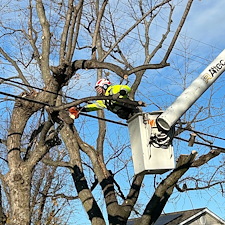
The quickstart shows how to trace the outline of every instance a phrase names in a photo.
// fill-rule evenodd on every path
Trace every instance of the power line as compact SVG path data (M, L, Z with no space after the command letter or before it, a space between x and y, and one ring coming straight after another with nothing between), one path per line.
M45 89L30 85L26 84L16 81L12 80L8 78L6 78L0 77L0 84L4 83L2 81L2 80L13 83L21 85L32 88L42 91L56 95L68 98L74 100L78 100L78 99L65 95L63 95L59 93L54 92L46 90Z
M7 96L13 97L19 99L20 99L31 102L39 104L46 106L50 106L50 107L52 106L47 103L42 102L32 99L27 98L22 96L19 96L4 92L0 91L0 94Z
M222 140L225 140L225 138L220 137L213 135L204 133L204 132L197 131L193 129L183 128L181 128L181 129L194 132L194 133L207 136L210 137Z
M32 102L38 104L40 104L46 106L53 107L50 104L43 102L38 101L33 99L31 99L21 96L19 96L8 93L0 91L0 94L7 96L13 97L19 99L23 99L21 100ZM127 124L120 122L119 122L112 120L103 118L88 114L81 112L80 113L80 114L85 116L101 120L108 122L114 123L119 125L128 126Z
M103 118L96 116L95 116L81 112L80 113L80 114L86 116L97 119L108 122L120 125L124 126L128 126L128 124L116 121L108 119Z
M25 84L20 82L11 80L11 79L0 77L0 84L2 83L1 80L2 80L17 84L43 91L56 95L63 96L61 94L46 90L45 89L30 85ZM4 92L0 91L0 94L20 99L28 101L39 104L52 107L47 103L46 103L31 99L25 97L19 96ZM115 123L120 125L127 126L127 124L119 122L112 120L102 118L84 113L81 112L80 114L86 116L91 117L97 119L103 120L108 122ZM195 133L203 135L214 138L222 140L225 140L225 138L219 137L214 135L208 134L198 131L192 129L182 128L184 130L191 131ZM69 98L73 100L77 100L79 99L68 96L65 95L64 97Z
M74 100L78 100L79 99L75 98L65 95L61 95L61 94L50 91L45 90L45 89L30 85L25 84L20 82L11 80L11 79L0 77L0 84L2 83L1 80L2 80L14 83L28 87L30 87L39 90L43 91L56 95L63 96L70 99ZM52 106L47 103L46 103L31 99L25 97L19 96L4 92L0 91L0 94L7 96L8 96L20 99L31 102L44 105L44 106L48 106L50 107ZM95 116L81 112L80 113L80 114L85 116L93 118L102 120L104 121L113 123L125 126L127 126L127 124L120 122L119 122L112 120L107 119Z
M196 39L186 35L187 34L183 34L181 30L181 32L180 35L184 37L186 37L193 40L194 41L208 46L214 48L218 50L222 50L217 47L210 44ZM167 30L167 28L163 26L162 25L157 23L157 24L154 22L152 22L152 24L158 27L160 27L164 29L165 30ZM120 10L123 14L128 12L125 11L122 11L121 8L119 8ZM175 31L173 30L169 30L173 33L175 33ZM121 4L127 5L125 3L121 2ZM117 26L120 28L122 27Z
M194 144L206 146L211 148L215 148L225 150L225 148L218 146L210 144L203 143L201 142L196 142L195 140ZM179 137L174 137L174 138L185 142L189 142L190 141L183 138Z
M20 96L18 96L8 93L0 91L0 94L16 98L31 102L44 105L47 106L51 106L47 103L46 103L38 101L24 97ZM95 116L80 112L80 114L85 116L100 120L116 124L124 126L128 126L129 125L121 122L120 122L103 118ZM207 146L212 148L212 147L221 149L225 150L225 148L224 148L210 144L208 144L200 142L194 142L195 144ZM213 135L202 133L204 132L193 131L196 133L202 134L208 136L220 139L225 140L225 138L217 137ZM180 137L173 137L176 139L187 142L189 141ZM187 128L186 130L188 130Z
M47 106L51 106L47 103L46 103L38 101L24 97L20 96L17 96L9 93L3 92L0 91L0 94L7 95L11 97L12 97L28 101L35 103L40 104ZM53 94L57 95L62 96L61 94L45 90L41 88L36 87L29 85L24 84L19 82L13 81L9 79L3 78L0 77L0 79L10 82L22 85L33 88ZM83 113L79 113L85 116L88 116L93 118L102 120L113 123L119 124L125 126L127 126L127 124L122 123L111 120L106 119L95 116L90 115ZM225 140L225 138L216 137L216 136L192 130L193 132L197 133L211 137L216 138L223 140ZM73 100L77 100L78 99L68 96L65 95L64 97L69 98ZM199 58L205 60L209 60L195 55L191 54L193 56L195 56ZM176 51L177 50L181 52L183 51L175 47ZM153 39L151 40L159 43L159 42ZM137 39L131 36L133 39L137 40ZM178 55L180 55L177 53L173 53ZM198 43L204 43L202 42L198 41L200 42ZM197 60L192 60L195 61ZM118 25L117 27L119 27ZM135 33L134 31L133 33ZM206 44L205 42L204 44ZM0 82L1 84L1 80Z
M201 57L201 56L190 53L188 53L188 55L190 55L205 61L210 62L212 61L210 59ZM220 50L222 50L216 47L205 43L200 41L197 42L207 45L216 49ZM185 51L184 51L180 49L175 46L174 47L173 49L178 50L176 51L182 52L186 54L187 54ZM129 32L143 37L145 36L140 34L132 30L133 31ZM126 36L129 37L137 41L138 41L140 40L136 38L129 34L129 35ZM180 52L180 54L175 52L173 52L173 54L183 57L184 57ZM151 41L156 42L158 45L159 43L159 41L154 39L151 39ZM197 59L191 59L194 61L199 63L203 63L202 62L195 60ZM116 25L115 26L115 27L123 29L123 27ZM165 43L165 42L163 43L165 46L169 46L170 45ZM155 47L157 46L151 43L150 45L154 47ZM167 50L162 47L160 48L164 50L166 51ZM113 31L112 29L108 28L106 29ZM192 39L196 41L197 41L196 39L192 38L190 39ZM118 33L123 34L122 32L118 32ZM108 22L109 23L107 20L106 23ZM172 32L174 32L173 30ZM207 65L206 63L205 65Z
M13 83L21 85L43 91L53 94L63 96L61 94L46 90L45 89L30 85L25 84L20 82L11 80L11 79L0 77L0 84L2 83L1 80L7 81ZM51 106L47 103L46 103L31 99L25 97L19 96L4 92L0 91L0 94L16 98L28 101L35 103L40 104L47 106ZM208 134L198 131L191 129L183 128L181 129L191 131L195 133L196 133L210 137L218 139L225 140L225 138L219 137L214 135ZM89 116L93 118L100 119L110 122L119 124L125 126L127 126L127 124L111 120L106 119L91 115L84 113L79 113L85 116ZM73 100L77 100L79 99L68 96L64 96Z

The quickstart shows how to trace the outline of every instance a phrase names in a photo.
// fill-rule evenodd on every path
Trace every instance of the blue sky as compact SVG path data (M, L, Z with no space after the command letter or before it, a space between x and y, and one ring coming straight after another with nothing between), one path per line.
M205 59L209 59L210 61L218 55L225 47L225 43L224 39L225 35L225 24L224 26L225 16L224 12L225 8L225 1L221 0L215 1L203 0L201 1L194 1L192 8L187 21L182 32L183 35L186 35L194 41L192 43L199 47L192 53ZM170 212L175 211L186 210L194 208L208 207L212 211L225 220L225 196L220 193L218 185L211 189L207 189L203 191L193 191L179 195L176 191L173 195L170 202L165 208L165 212ZM223 98L225 93L223 85L220 91L220 97ZM225 142L220 141L216 143L220 146L224 147ZM219 132L219 136L225 136L224 130L223 132ZM221 82L224 78L221 77L217 82ZM205 58L210 56L211 54L211 58ZM225 76L224 72L222 76Z
M224 36L224 20L225 16L224 14L225 2L222 0L215 1L203 0L197 0L199 1L194 1L191 11L184 30L187 30L187 34L191 37L197 40L213 46L220 49L225 47L225 44L223 40Z
M187 36L191 41L192 56L195 60L192 61L193 67L196 66L200 72L206 67L208 62L212 61L225 47L225 43L224 39L225 35L225 27L224 23L225 19L225 0L219 0L215 1L209 0L195 0L192 7L184 28L182 30L182 36ZM164 211L169 212L192 209L195 208L207 207L219 216L225 219L225 198L220 192L217 185L213 188L208 190L180 194L175 191ZM169 96L165 98L166 91L174 90L174 95L182 91L181 88L175 85L170 87L170 89L161 90L162 93L156 92L156 85L163 85L166 81L160 76L166 74L172 76L171 70L166 68L166 70L158 71L151 75L152 80L147 79L143 81L149 86L148 98L145 99L150 106L143 110L152 111L158 108L150 104L152 99L160 106L169 105L171 104L175 97L173 96ZM149 175L145 177L144 185L147 187L140 196L139 205L144 204L151 196L154 191L152 187L154 177ZM114 142L116 137L113 134L113 129L118 130L123 133L121 142L125 140L125 144L129 144L128 132L126 127L119 127L116 125L108 124L108 130L109 136L107 142ZM177 154L187 154L193 149L187 148L186 144L175 142L174 148ZM88 123L86 127L82 125L83 120L88 120L88 118L82 117L75 122L81 125L80 132L87 131L92 125L96 126L97 121L92 119ZM180 57L181 49L178 42L173 52L172 53L171 58L180 60L180 66L182 63L182 57ZM95 95L94 89L91 83L89 83L87 89L81 91L76 97L79 97L79 94L86 96ZM91 129L89 131L88 141L94 143L88 143L95 145L96 138L95 137L95 130ZM218 99L224 97L224 86L221 82L225 78L221 78L218 82L221 87L220 91L217 95ZM121 175L116 177L118 183L129 180L131 178L126 176L126 172ZM86 73L85 79L94 79L95 72L91 71L89 76L88 71ZM126 160L130 154L129 148L125 148L123 160ZM86 221L78 220L76 216L76 225L88 224ZM119 119L110 113L107 113L107 118L117 120ZM219 136L225 137L225 132L216 131ZM131 161L129 167L130 176L133 174ZM192 77L191 75L189 82L198 75L197 71ZM201 101L207 100L207 94L201 98ZM204 149L198 147L199 153L203 153ZM163 176L158 176L156 180L160 181ZM99 199L102 206L104 205L103 199ZM138 100L142 98L141 92L138 96ZM225 145L221 142L218 142L217 145ZM197 170L196 174L203 172L198 170ZM81 216L82 217L87 218L86 214ZM109 148L111 153L114 150ZM212 128L216 130L216 125Z
M192 56L191 66L196 67L196 71L189 79L189 83L202 72L209 63L224 49L225 45L224 39L225 35L225 26L223 22L225 19L224 8L225 10L225 1L220 0L215 2L207 0L203 1L194 1L192 8L187 21L181 33L182 37L186 36L188 40L191 40L191 44L190 48ZM216 186L213 188L200 191L196 191L180 194L175 190L164 210L164 212L169 212L187 210L197 208L207 207L213 212L225 220L225 198L221 193L219 188ZM182 91L179 85L167 87L169 91L173 90L174 96L168 96L165 99L165 94L167 90L161 90L161 93L155 91L159 88L158 84L165 85L165 81L162 77L166 74L170 75L174 80L177 75L170 74L172 70L167 68L164 70L155 72L153 75L151 71L151 81L148 76L143 82L147 85L148 91L146 100L149 106L143 110L151 112L158 109L157 107L151 104L151 99L160 106L169 105L172 103L178 93ZM146 202L150 199L153 193L154 177L153 175L147 175L144 180L145 189L141 193L138 203L140 206L144 206ZM174 150L176 155L183 154L188 154L194 149L188 148L186 143L182 143L174 142ZM130 179L133 172L132 164L130 162L129 167L129 177L125 172L115 177L119 184ZM174 60L175 56L182 66L181 48L181 44L178 42L170 58ZM114 129L118 130L118 125L113 125L108 122L108 141L115 142ZM128 131L126 127L119 127L120 131L129 145L129 140L127 136ZM195 170L196 176L204 174L207 175L207 165L205 169ZM209 150L195 145L195 150L199 151L199 155L205 153ZM95 134L93 130L90 129L88 139L93 139L93 145L95 145ZM208 100L208 91L200 100L202 104L206 104ZM107 118L118 121L118 118L110 113L106 113ZM124 152L124 160L130 156L130 152L128 148ZM223 85L222 83L221 85L221 89L217 97L224 96ZM156 179L159 183L167 174L160 176L159 174ZM96 121L90 120L89 126L95 126ZM141 99L144 93L140 93L137 100ZM220 132L218 136L225 136L225 133ZM103 207L104 203L102 198L99 199ZM208 128L204 127L201 127L201 132ZM126 190L128 184L124 184L123 188ZM224 143L220 142L216 144L223 146ZM80 118L77 123L81 122L82 118ZM212 126L215 131L217 126ZM112 153L113 149L108 150ZM223 78L218 81L219 84ZM94 90L90 87L93 91L92 94L94 94ZM183 42L181 38L179 42ZM190 173L194 172L190 169ZM81 220L79 224L83 224Z

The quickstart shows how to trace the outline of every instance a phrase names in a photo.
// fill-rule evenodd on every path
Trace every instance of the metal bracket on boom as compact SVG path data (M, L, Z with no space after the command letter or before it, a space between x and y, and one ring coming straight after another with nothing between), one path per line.
M144 121L142 121L146 124L149 124L151 128L151 133L150 137L149 144L154 146L156 148L160 148L167 149L171 144L172 146L172 141L174 136L175 130L175 129L173 126L169 131L165 131L160 128L157 123L157 119L160 114L164 112L162 111L158 111L147 114L144 114L143 117Z

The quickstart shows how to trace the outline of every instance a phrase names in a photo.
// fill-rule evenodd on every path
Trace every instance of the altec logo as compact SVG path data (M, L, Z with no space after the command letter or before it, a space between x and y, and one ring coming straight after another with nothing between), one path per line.
M210 74L211 72L212 78L213 76L213 75L219 72L225 65L225 61L224 60L220 60L219 63L218 63L214 66L209 69Z
M202 78L204 80L206 84L208 84L209 80L213 78L213 76L207 73L203 75Z
M224 66L225 68L225 62L224 60L220 60L219 63L218 63L214 66L213 66L209 69L209 73L205 73L202 77L202 78L206 83L210 82L208 81L214 77L214 74L218 73Z

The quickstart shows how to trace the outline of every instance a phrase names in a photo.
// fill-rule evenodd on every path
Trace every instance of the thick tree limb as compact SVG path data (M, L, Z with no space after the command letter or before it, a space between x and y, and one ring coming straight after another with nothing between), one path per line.
M124 70L120 67L114 64L105 62L102 62L94 60L77 60L72 63L72 69L73 71L77 71L79 69L107 69L114 72L122 78L137 72L149 69L158 69L163 68L169 65L168 63L154 64L149 64L143 65L133 68L130 70Z
M205 164L212 159L216 157L220 154L220 151L215 150L211 150L210 152L206 154L201 156L196 160L192 163L191 167L197 167L201 166Z
M60 106L50 107L46 106L46 109L52 111L57 111L65 109L82 104L82 103L95 100L111 100L115 101L112 96L92 96L90 97L82 98L74 101L70 103L65 104ZM141 106L145 106L145 103L144 103L140 101L132 101L128 99L118 99L116 100L118 103L122 103L127 104L127 106L128 108L130 104L130 107Z
M103 17L106 6L108 4L108 0L104 0L101 8L97 13L98 13L97 15L97 19L95 27L95 30L93 35L92 44L92 59L96 59L96 56L97 42L99 34L99 31L101 23L102 17ZM96 4L97 6L97 3Z
M156 189L156 190L153 196L147 205L144 211L143 215L137 225L154 224L160 215L164 207L172 193L175 186L177 182L181 177L191 166L198 152L194 151L189 155L181 155L178 160L176 168L169 174L167 178L162 181Z
M42 74L44 81L48 81L51 80L50 77L49 61L50 49L50 41L51 37L50 30L50 26L46 16L46 14L42 0L37 0L36 3L36 8L40 23L42 27L42 52L40 57L41 65L40 69L41 67Z
M127 196L122 205L124 209L125 213L126 212L125 216L127 216L127 219L130 215L130 213L131 213L138 198L140 192L141 186L142 183L144 178L144 174L139 174L134 177L130 190Z
M84 174L81 162L81 158L80 154L79 149L80 148L90 155L92 152L92 148L90 151L89 147L92 147L87 145L81 140L75 128L66 124L62 127L61 133L62 137L66 145L70 155L70 165L72 165L72 168L70 168L71 174L72 177L79 197L89 217L89 218L93 225L105 225L105 222L101 211L94 197L91 192L90 188L88 186L87 181Z

